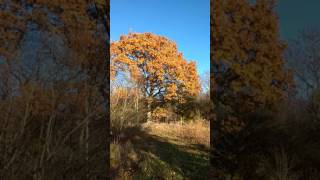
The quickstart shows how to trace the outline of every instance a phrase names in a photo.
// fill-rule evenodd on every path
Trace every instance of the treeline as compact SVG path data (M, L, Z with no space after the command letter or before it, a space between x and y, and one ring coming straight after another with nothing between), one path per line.
M209 175L214 179L318 179L320 175L319 165L320 161L319 124L319 73L320 58L319 53L319 30L311 29L305 29L297 39L287 43L280 40L279 33L278 20L274 8L277 4L273 0L259 0L254 2L225 0L211 1L211 75L213 82L211 86L211 98L214 104L212 111L215 115L211 120L211 160L212 170Z

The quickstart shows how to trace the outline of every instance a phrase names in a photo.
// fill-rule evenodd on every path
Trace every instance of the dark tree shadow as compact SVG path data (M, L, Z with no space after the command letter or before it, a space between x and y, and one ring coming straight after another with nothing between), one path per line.
M171 169L182 174L185 179L208 179L209 162L208 155L209 150L202 146L197 144L192 144L188 146L179 145L170 143L167 139L165 139L159 136L153 135L148 134L147 132L140 129L135 129L135 134L134 132L136 138L132 138L131 141L136 152L140 154L140 155L144 152L151 153L158 157L162 161L170 165ZM200 153L193 153L185 151L187 148L193 150L202 152Z

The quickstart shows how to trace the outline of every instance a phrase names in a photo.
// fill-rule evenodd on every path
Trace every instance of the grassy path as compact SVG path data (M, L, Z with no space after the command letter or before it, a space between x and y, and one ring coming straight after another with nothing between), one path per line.
M150 129L143 128L135 131L131 136L132 147L140 159L136 163L136 168L133 174L133 179L207 179L207 173L209 169L208 165L209 161L208 148L202 145L188 143L181 139L169 134L165 134L150 130Z

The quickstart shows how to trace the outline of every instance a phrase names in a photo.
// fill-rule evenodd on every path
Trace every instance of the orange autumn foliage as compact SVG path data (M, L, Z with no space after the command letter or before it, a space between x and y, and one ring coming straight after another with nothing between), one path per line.
M220 96L224 104L237 104L235 108L242 112L246 112L259 107L266 107L271 108L278 104L286 95L292 84L292 77L290 72L285 69L285 62L283 58L283 53L286 46L279 38L279 28L276 14L274 12L275 1L258 0L254 5L245 0L238 1L226 0L217 0L212 7L211 24L211 45L212 74L215 83L221 89ZM214 87L212 90L217 90L218 87Z
M137 84L145 98L152 102L173 102L171 101L182 103L186 101L186 97L194 97L198 95L200 91L200 85L195 62L191 61L189 62L184 59L182 53L179 52L175 43L167 38L150 33L128 33L130 34L121 36L119 41L113 42L111 44L111 79L115 79L118 73L124 72L128 72L133 81Z

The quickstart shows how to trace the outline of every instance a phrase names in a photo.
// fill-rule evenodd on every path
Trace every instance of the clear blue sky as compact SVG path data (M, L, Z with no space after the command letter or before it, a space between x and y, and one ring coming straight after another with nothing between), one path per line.
M199 74L210 70L210 0L110 0L110 27L111 41L115 41L119 39L120 35L129 33L129 29L133 32L151 32L156 34L165 36L176 42L179 50L187 60L196 60Z

